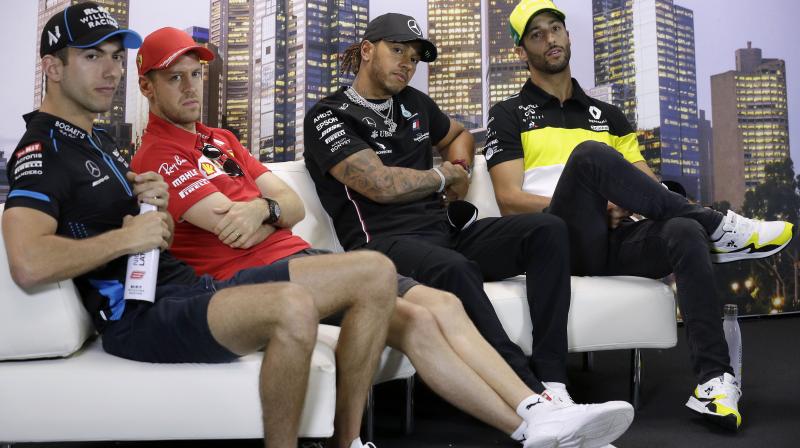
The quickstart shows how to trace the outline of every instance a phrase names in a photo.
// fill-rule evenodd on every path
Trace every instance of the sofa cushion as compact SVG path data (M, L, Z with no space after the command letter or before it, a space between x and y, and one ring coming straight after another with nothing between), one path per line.
M156 364L133 361L109 355L103 351L100 340L96 340L68 358L30 361L11 361L0 364L0 440L10 442L205 439L238 439L263 437L258 379L262 353L251 354L230 363L218 364ZM335 359L332 345L318 340L313 352L305 404L300 423L300 436L305 437L327 437L332 435L336 393Z
M293 233L301 237L315 248L338 252L343 252L343 248L338 241L332 221L321 204L316 191L315 186L306 168L303 160L265 164L268 168L290 186L301 198L305 207L305 218L292 228Z
M640 348L667 348L675 346L677 339L674 294L666 285L659 281L645 278L619 276L615 277L571 277L572 295L568 323L568 347L570 352L578 352ZM526 295L525 277L520 276L503 281L485 283L484 287L503 326L512 341L521 347L526 354L531 354L532 338L532 327Z
M3 290L0 294L0 360L67 356L79 349L85 341L94 331L88 312L84 308L73 282L68 280L26 290L19 288L12 280L5 250L4 240L0 237L0 286ZM0 204L0 214L4 208L4 204Z

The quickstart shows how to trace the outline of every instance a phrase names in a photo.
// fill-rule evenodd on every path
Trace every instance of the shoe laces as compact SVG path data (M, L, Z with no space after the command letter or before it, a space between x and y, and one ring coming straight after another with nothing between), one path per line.
M741 233L748 234L752 233L756 225L756 221L752 219L741 216L729 210L723 225L723 230L734 234Z

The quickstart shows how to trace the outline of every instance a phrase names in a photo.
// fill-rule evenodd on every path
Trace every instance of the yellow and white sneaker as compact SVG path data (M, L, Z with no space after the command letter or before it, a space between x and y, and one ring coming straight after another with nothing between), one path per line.
M762 258L770 256L780 251L791 241L793 234L793 224L782 221L762 221L744 217L729 210L718 228L710 238L710 248L714 263L723 263L740 260Z
M742 422L742 417L738 409L738 401L742 394L738 381L733 375L726 373L721 376L717 377L697 386L687 402L686 406L718 424L730 430L738 430Z

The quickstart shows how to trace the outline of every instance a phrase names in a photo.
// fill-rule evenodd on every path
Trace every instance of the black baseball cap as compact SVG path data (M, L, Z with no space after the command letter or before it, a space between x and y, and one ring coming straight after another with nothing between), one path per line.
M417 41L422 44L422 51L421 60L424 62L431 62L435 60L437 56L437 50L434 44L425 38L419 25L413 17L396 13L388 13L377 17L370 21L364 34L363 39L372 42L383 40L395 42L406 42Z
M123 48L139 48L142 42L141 36L134 31L120 28L117 21L109 12L107 8L92 2L85 2L69 6L49 19L42 31L40 46L40 57L53 53L66 47L83 48L91 48L114 36L120 36Z

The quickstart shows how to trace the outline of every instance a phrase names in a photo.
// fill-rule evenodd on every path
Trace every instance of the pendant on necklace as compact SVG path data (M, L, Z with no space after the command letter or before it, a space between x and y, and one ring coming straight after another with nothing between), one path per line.
M391 118L386 118L384 121L385 125L387 126L388 130L390 133L394 133L396 131L397 125Z

